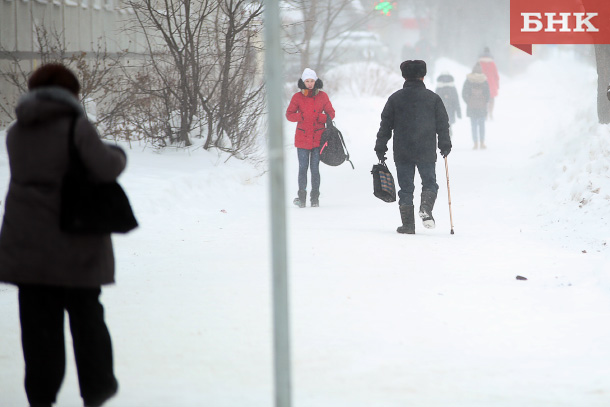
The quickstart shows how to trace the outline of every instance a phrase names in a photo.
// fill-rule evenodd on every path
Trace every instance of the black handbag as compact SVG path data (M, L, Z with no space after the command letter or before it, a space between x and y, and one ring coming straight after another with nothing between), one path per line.
M63 179L61 190L60 219L60 229L65 232L80 234L96 234L125 233L139 226L123 188L115 181L111 182L97 182L91 179L79 155L74 142L74 136L76 117L71 122L69 133L69 168Z
M371 172L373 176L374 196L385 202L396 202L396 191L393 177L385 162L380 161L379 164L374 165Z

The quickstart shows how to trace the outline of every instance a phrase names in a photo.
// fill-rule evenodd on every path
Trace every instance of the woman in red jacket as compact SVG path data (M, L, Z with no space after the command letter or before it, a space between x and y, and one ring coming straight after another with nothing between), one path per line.
M486 76L490 91L490 99L488 105L488 114L490 119L494 118L493 117L494 103L495 98L498 94L499 88L499 82L500 80L498 70L493 58L488 47L485 47L483 53L479 59L478 62L481 67L483 72Z
M311 207L319 207L319 198L320 176L319 172L320 152L320 141L328 116L333 120L335 116L335 111L326 93L322 91L323 83L312 69L306 68L298 82L298 86L301 91L294 94L287 109L286 114L287 119L292 122L298 122L295 134L295 144L297 151L299 164L298 183L298 196L293 203L301 208L306 206L307 171L311 165Z

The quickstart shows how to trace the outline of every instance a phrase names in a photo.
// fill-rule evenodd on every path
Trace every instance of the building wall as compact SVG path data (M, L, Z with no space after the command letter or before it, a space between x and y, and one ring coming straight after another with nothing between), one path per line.
M38 52L39 46L36 36L36 27L44 27L50 33L58 33L62 46L66 52L94 52L100 46L111 54L124 50L136 55L144 51L140 36L133 31L125 29L133 12L123 4L122 0L0 0L0 72L10 69L15 57L21 61L22 68L31 72L40 65ZM15 99L15 89L7 83L5 78L0 75L0 96ZM8 118L0 111L0 129L7 125Z

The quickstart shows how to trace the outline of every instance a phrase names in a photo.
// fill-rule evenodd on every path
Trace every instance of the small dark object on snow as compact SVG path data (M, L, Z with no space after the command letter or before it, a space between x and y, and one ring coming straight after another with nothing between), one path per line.
M582 250L582 253L586 254L588 252L586 250Z
M518 280L527 280L527 278L519 275L517 275L516 278Z

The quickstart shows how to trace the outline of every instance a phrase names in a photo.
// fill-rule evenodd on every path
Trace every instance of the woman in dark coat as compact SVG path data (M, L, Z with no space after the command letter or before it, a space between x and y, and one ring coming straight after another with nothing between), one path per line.
M477 63L474 67L472 72L468 74L462 90L462 96L467 106L467 115L471 120L472 136L474 145L472 149L485 149L485 122L487 115L488 103L490 99L490 92L489 85L480 65Z
M454 83L454 77L447 72L443 72L437 79L437 87L435 92L441 97L446 108L449 120L449 124L451 125L455 123L456 117L461 118L461 110L458 93ZM452 132L450 126L450 136Z
M6 140L11 174L0 238L0 282L17 284L25 368L25 390L31 406L51 406L55 401L65 372L64 311L68 312L81 393L85 406L100 406L117 392L118 384L114 375L111 341L104 319L104 310L99 300L101 285L114 283L114 257L110 235L80 235L65 233L60 230L60 187L69 163L68 132L74 121L74 144L85 166L92 176L101 181L114 181L126 166L126 155L120 148L103 144L93 125L88 121L78 100L80 85L75 75L61 64L47 64L35 71L28 81L29 92L22 96L16 109L17 121L8 131Z
M458 93L454 81L454 77L447 72L443 72L437 79L437 85L435 93L437 93L441 98L446 108L450 124L454 124L457 116L457 118L461 118L461 108Z
M320 144L321 136L324 131L327 117L334 119L335 111L326 93L322 91L323 83L312 69L306 68L298 82L298 87L302 90L294 94L286 111L286 118L292 122L297 122L295 134L295 144L297 151L299 163L298 184L298 194L293 203L301 208L305 207L306 203L307 171L311 163L311 207L319 207L320 183L319 165L320 159Z

